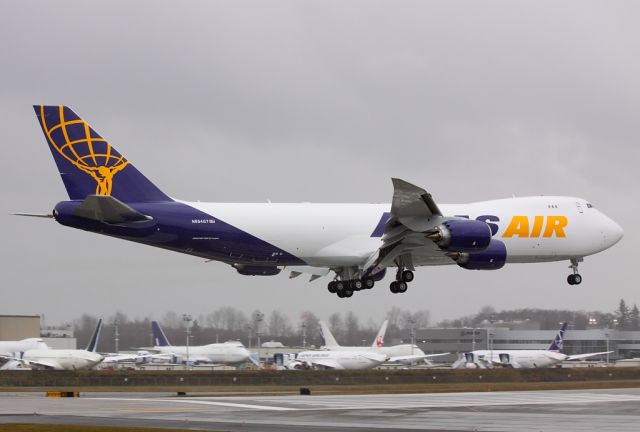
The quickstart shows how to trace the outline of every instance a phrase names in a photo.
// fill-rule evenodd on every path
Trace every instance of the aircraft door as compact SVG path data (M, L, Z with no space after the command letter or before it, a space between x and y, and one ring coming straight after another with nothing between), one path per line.
M500 355L499 353L499 358L500 362L503 366L507 366L511 364L509 354L505 353L501 353Z

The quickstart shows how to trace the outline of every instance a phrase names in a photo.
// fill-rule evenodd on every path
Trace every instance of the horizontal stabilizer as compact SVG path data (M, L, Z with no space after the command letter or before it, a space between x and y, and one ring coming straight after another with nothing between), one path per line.
M112 196L102 195L88 195L85 199L75 211L75 216L111 224L117 224L129 222L135 222L152 220L150 217L138 212Z
M30 217L47 218L53 218L53 214L41 214L23 213L13 213L13 215L20 216Z

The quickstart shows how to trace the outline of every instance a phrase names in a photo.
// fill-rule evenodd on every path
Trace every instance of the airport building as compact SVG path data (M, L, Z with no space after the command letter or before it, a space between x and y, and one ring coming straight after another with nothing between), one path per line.
M38 315L0 315L0 341L11 341L20 340L28 338L42 338L49 347L59 349L76 349L77 345L77 340L74 336L73 329L69 327L65 328L54 328L52 327L42 328L41 323L41 317Z
M545 330L497 326L489 328L436 328L416 329L415 340L417 345L427 353L449 352L454 353L467 352L475 350L506 349L547 349L559 330ZM570 355L597 352L613 351L609 357L609 361L640 357L640 331L626 331L614 329L599 329L573 330L569 328L565 333L563 353ZM409 342L411 338L407 338L404 342Z

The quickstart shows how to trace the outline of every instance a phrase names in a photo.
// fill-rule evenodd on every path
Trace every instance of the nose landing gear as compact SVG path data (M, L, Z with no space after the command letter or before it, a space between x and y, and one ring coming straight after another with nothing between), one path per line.
M574 258L570 260L571 264L569 267L574 272L567 277L567 281L569 285L579 285L582 281L582 277L578 272L578 265L582 260L583 259Z

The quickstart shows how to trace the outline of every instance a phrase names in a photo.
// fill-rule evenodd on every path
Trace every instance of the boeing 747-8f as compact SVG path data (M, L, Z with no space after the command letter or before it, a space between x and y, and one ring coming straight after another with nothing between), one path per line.
M582 283L577 264L586 256L601 252L617 243L623 236L622 228L585 199L561 196L542 196L502 199L464 204L438 205L427 191L403 180L392 178L394 189L391 204L302 204L186 202L169 197L144 176L114 148L68 107L40 105L34 108L70 199L57 204L51 215L30 215L52 217L63 225L226 263L243 275L277 275L285 266L291 270L291 278L307 272L313 279L333 273L327 289L341 297L351 297L355 291L371 288L384 277L387 268L395 268L395 279L390 285L391 293L405 293L417 267L455 264L467 270L498 270L508 263L535 263L568 260L572 271L566 279L572 285ZM166 158L176 158L175 153L167 153Z

